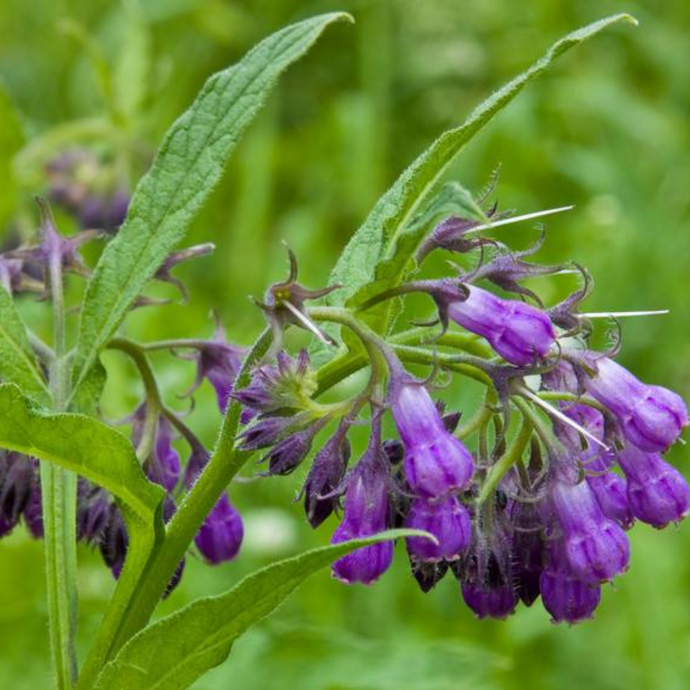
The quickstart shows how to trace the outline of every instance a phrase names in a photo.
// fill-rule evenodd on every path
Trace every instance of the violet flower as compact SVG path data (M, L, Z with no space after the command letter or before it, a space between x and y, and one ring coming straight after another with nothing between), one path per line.
M644 384L626 369L608 357L602 357L595 360L596 374L585 379L585 387L592 396L604 405L617 417L622 430L627 439L642 450L652 453L665 451L678 439L683 429L689 422L687 407L681 397L666 388Z
M343 519L333 535L331 543L336 544L358 538L368 537L383 531L389 526L390 508L388 494L390 482L387 465L387 460L381 447L380 428L380 415L373 420L373 432L367 451L358 464L345 479L346 484ZM379 579L391 564L393 555L393 544L389 540L357 549L332 564L332 573L335 578L349 584L355 583L370 584Z
M537 358L546 356L556 340L556 333L549 317L544 311L518 300L506 300L475 286L465 286L468 292L466 299L450 303L448 307L448 316L462 327L485 338L496 352L509 362L519 366L529 365Z
M468 511L453 494L434 501L419 497L413 501L404 523L406 528L423 530L435 536L439 544L434 544L431 540L421 537L406 537L407 551L411 558L427 562L437 562L443 560L455 560L468 548L471 538L471 523Z
M195 538L195 544L208 563L215 565L234 559L238 554L243 540L244 532L243 522L239 513L230 502L227 493L224 492L204 521Z
M474 468L472 456L462 442L447 431L440 413L425 387L403 371L393 371L388 394L392 413L404 446L405 454L403 462L404 474L411 489L416 495L428 498L437 498L466 487L471 479Z
M676 468L665 462L657 453L645 453L631 446L618 453L618 461L627 478L627 495L629 504L635 516L642 521L657 528L662 528L673 522L681 521L690 512L690 489L685 479Z

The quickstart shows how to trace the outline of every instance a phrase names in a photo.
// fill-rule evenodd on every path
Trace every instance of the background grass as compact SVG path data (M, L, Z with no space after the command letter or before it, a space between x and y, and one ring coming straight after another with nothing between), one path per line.
M502 165L497 197L502 207L525 212L573 203L577 209L551 220L543 260L576 260L590 268L598 285L586 306L590 310L672 309L670 317L625 322L622 361L643 379L670 386L690 398L690 353L687 308L690 261L690 90L690 5L680 0L662 2L458 0L403 0L347 2L279 0L141 0L139 30L129 4L99 0L4 0L0 16L0 81L13 101L29 140L45 142L17 184L0 180L0 216L7 234L28 235L37 221L29 196L43 190L39 163L46 157L46 134L64 131L64 125L109 112L84 43L74 39L75 25L98 46L106 63L116 65L134 56L128 94L145 82L144 108L94 145L113 159L113 168L134 183L170 122L189 104L208 74L236 60L260 38L290 21L334 8L352 11L358 24L333 27L309 56L289 72L233 158L223 182L192 229L191 240L216 242L216 255L179 269L192 291L191 304L135 312L127 331L140 339L210 334L209 310L219 311L232 338L247 344L261 327L261 316L248 299L285 274L284 239L299 255L306 284L322 286L342 246L392 180L440 131L458 121L491 90L522 69L563 33L606 14L628 10L641 21L640 29L616 28L571 54L524 94L464 151L452 175L475 191ZM640 525L632 531L631 571L606 590L595 620L574 628L552 625L538 604L503 623L476 621L463 605L456 583L450 578L424 596L410 578L402 549L392 570L373 588L346 588L322 574L312 579L278 613L237 642L230 661L194 686L200 689L400 690L478 688L686 689L690 684L690 525L659 532ZM276 558L327 541L334 522L312 534L293 500L301 477L239 484L232 493L246 518L247 538L241 560L212 570L191 556L180 588L160 609L167 612L199 595L224 590L245 573ZM0 543L0 686L19 690L49 687L41 547L18 530ZM113 584L98 555L83 549L81 555L81 647L87 646ZM114 417L132 410L141 391L130 368L112 354L104 410ZM191 382L194 371L162 354L154 362L170 398ZM219 420L211 392L203 387L190 422L210 443ZM25 299L23 309L38 331L47 328L45 307ZM516 246L526 246L538 233L528 228L509 230ZM466 406L472 398L460 388L445 396L456 406ZM556 281L539 282L547 302L559 296ZM685 471L688 453L681 447L671 457ZM10 147L0 148L0 168L6 176ZM150 52L136 50L148 35Z

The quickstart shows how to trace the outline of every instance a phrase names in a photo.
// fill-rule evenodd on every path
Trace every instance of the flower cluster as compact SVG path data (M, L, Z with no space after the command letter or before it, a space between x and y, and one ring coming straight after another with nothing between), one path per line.
M424 242L419 259L436 249L480 253L479 268L452 278L412 281L372 297L359 308L364 312L380 301L418 291L433 298L442 330L433 348L396 346L367 329L352 312L298 306L303 318L338 322L361 339L372 364L370 386L331 415L316 415L311 397L318 388L318 373L311 373L305 352L294 360L281 350L276 365L265 363L255 370L251 385L233 394L244 406L244 448L268 448L269 474L293 471L307 456L317 433L334 417L341 421L316 453L303 488L307 519L316 528L333 512L343 512L332 543L370 536L395 526L424 531L428 535L410 536L405 539L411 570L421 588L427 592L450 571L458 579L465 604L479 617L506 618L521 602L530 607L539 597L554 621L574 623L590 617L601 600L602 586L626 571L631 560L627 532L638 519L658 529L679 521L690 511L690 491L684 477L662 457L688 424L687 406L678 395L662 387L644 384L613 359L615 352L599 353L588 346L594 315L579 314L578 308L591 289L591 279L583 268L584 286L561 303L546 309L524 279L562 272L563 266L543 266L523 260L535 250L512 252L499 242L470 240L466 235L481 225L475 220L447 218ZM457 431L459 415L443 416L442 406L433 400L429 381L420 381L405 369L405 358L451 371L470 372L487 385L487 398L478 413ZM389 541L358 549L333 564L333 575L342 582L372 584L391 566L394 548ZM370 439L362 458L351 468L348 432L366 401L371 402ZM400 439L382 439L382 422L389 412ZM473 337L447 338L452 322ZM488 282L515 296L502 296L476 283Z

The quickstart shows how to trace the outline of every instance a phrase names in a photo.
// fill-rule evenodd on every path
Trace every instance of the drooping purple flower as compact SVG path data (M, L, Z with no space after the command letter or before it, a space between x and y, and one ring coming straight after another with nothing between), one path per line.
M421 498L414 499L405 520L405 528L424 530L435 536L439 544L434 544L431 540L420 537L406 537L407 550L410 556L421 561L432 562L457 559L469 545L471 537L471 520L467 510L453 494L436 500Z
M215 565L234 559L240 549L244 534L243 524L240 514L230 502L227 493L223 493L221 497L204 521L195 538L195 544L208 563Z
M196 347L196 352L191 356L197 361L197 372L195 382L186 394L192 394L201 384L204 379L208 380L215 390L220 411L225 413L235 380L248 349L231 344L227 341L224 330L218 320L214 335L211 339Z
M686 481L677 469L665 461L657 453L646 453L630 445L618 454L618 461L626 476L627 482L627 497L633 513L640 520L657 528L662 528L673 522L677 522L684 518L690 510L690 489Z
M536 358L543 357L548 353L555 341L556 335L553 325L545 312L522 301L502 299L490 292L474 286L465 286L467 290L467 299L452 302L448 307L448 316L462 327L485 338L496 352L510 363L521 366L531 364Z
M490 509L485 505L482 511L476 515L472 542L465 557L454 566L454 572L460 581L463 598L466 604L478 618L488 618L503 619L513 613L518 602L517 592L514 583L514 576L512 548L512 527L506 513L496 504L492 509L490 519L485 512Z
M568 562L563 552L563 544L557 540L550 543L548 551L548 561L547 566L541 574L540 583L541 596L544 607L551 615L553 623L564 622L572 624L591 618L600 601L601 595L601 586L596 584L592 585L577 579L570 570Z
M390 508L388 495L390 480L386 458L381 446L380 415L373 419L373 432L366 452L358 464L346 478L343 520L334 533L330 543L336 544L358 538L368 537L383 531L389 526ZM358 549L338 560L332 566L333 577L349 584L355 583L370 584L378 580L391 564L393 555L393 544L389 540Z
M472 456L462 442L447 431L437 408L425 387L402 371L393 373L389 391L391 410L405 449L405 456L403 462L404 474L411 489L417 495L429 498L436 498L466 487L471 479L474 468Z
M316 528L325 521L336 508L338 504L338 498L334 493L343 480L350 455L350 445L346 436L347 425L343 424L327 442L314 459L303 488L305 512L308 520L312 527Z
M504 619L513 613L518 602L515 590L512 584L510 574L506 569L504 564L500 564L496 554L490 551L484 568L478 569L474 577L463 579L461 583L462 596L466 604L479 619L487 618Z
M555 480L551 488L551 502L559 527L563 534L563 548L573 576L589 584L596 584L610 580L627 569L630 555L628 539L620 526L604 515L595 496L587 482L574 483L562 477Z
M689 422L687 406L679 395L665 388L642 383L629 371L608 357L602 357L594 360L596 375L585 378L585 387L592 396L607 407L617 418L624 434L629 441L646 452L662 452L668 449L678 438L683 429Z

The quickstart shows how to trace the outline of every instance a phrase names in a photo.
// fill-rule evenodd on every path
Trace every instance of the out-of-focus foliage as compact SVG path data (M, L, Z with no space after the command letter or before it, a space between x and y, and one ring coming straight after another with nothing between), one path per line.
M26 148L13 175L8 162L24 139L47 146L73 143L76 120L82 142L113 147L124 172L134 182L169 124L185 109L209 74L236 60L260 38L293 20L334 8L353 12L358 25L336 27L286 78L239 148L223 180L193 228L191 241L215 241L216 254L177 269L192 290L191 305L141 310L132 317L129 334L142 339L210 334L209 310L218 309L234 339L247 343L261 326L261 315L247 298L285 274L284 238L298 254L306 285L324 284L338 252L394 178L440 131L460 121L480 99L534 59L557 37L604 14L627 10L639 18L641 28L613 30L565 58L549 75L529 88L460 157L452 172L468 189L480 189L498 164L502 165L497 197L502 207L525 212L573 203L576 210L552 219L543 258L557 261L574 259L590 268L598 285L588 310L672 309L672 316L623 323L623 361L644 379L672 387L690 398L690 361L687 272L690 253L690 91L690 9L685 2L548 1L376 0L353 2L277 0L140 0L121 3L103 0L4 0L0 16L0 217L5 237L30 232L37 220L29 198L41 188L41 150ZM632 533L634 559L629 574L606 592L596 620L573 629L552 626L539 606L502 623L475 621L462 603L455 582L448 578L428 596L418 592L400 553L395 566L374 588L346 588L323 575L315 577L274 616L236 643L232 660L198 683L197 688L334 690L498 688L685 689L690 672L690 526L655 535L642 525ZM332 523L311 534L298 507L291 505L300 477L239 484L232 495L247 517L245 549L240 560L212 571L191 559L179 590L160 608L167 612L199 595L223 591L249 571L276 558L327 541ZM20 690L48 687L44 591L40 545L18 531L0 544L0 685ZM113 584L97 556L81 551L81 639L88 643ZM133 410L140 392L132 373L116 355L109 354L105 410L114 417ZM190 384L194 371L163 355L155 361L170 397ZM190 422L210 442L219 419L210 391L203 388ZM573 284L565 277L545 280L554 300ZM26 302L29 321L41 332L40 307ZM536 238L535 230L511 228L524 245ZM690 455L680 447L671 458L685 471ZM445 397L459 407L470 393L450 391ZM127 401L127 408L107 402L118 397Z

